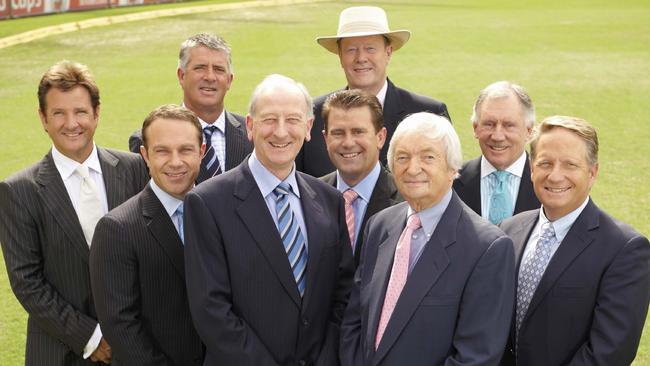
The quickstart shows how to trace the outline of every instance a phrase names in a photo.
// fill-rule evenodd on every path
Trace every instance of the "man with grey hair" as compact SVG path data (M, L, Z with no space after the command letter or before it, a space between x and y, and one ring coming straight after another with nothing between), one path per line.
M271 74L257 86L252 96L246 121L248 137L255 147L249 159L231 171L197 186L185 199L185 256L187 289L191 313L197 330L206 347L205 365L337 365L339 326L351 284L354 266L345 219L344 202L336 188L306 174L296 171L294 161L304 141L309 141L313 115L311 98L304 86L285 76Z
M379 212L368 221L361 262L355 277L355 282L341 327L340 354L342 365L498 365L509 332L514 298L514 260L512 242L501 230L485 221L464 205L452 189L452 184L462 160L459 138L446 118L423 112L411 115L398 125L388 150L388 162L400 193L406 201Z
M187 39L181 44L177 72L179 83L183 91L183 106L194 112L198 116L203 129L204 141L206 148L197 182L198 183L235 167L250 153L252 147L246 136L245 121L244 117L225 111L224 100L234 78L231 53L231 49L224 39L216 35L205 33L199 33ZM134 152L139 153L142 142L141 130L137 130L129 139L129 149Z
M498 224L504 219L520 212L539 207L539 202L533 191L530 175L530 166L525 148L535 120L535 111L530 96L521 86L507 81L500 81L489 85L481 91L473 107L472 123L475 137L478 141L482 152L481 156L465 163L459 172L459 176L454 182L453 188L462 200L477 213L494 224Z

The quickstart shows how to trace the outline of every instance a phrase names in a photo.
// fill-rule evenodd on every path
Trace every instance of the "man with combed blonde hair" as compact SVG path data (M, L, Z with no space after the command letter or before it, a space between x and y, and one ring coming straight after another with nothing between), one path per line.
M646 317L650 298L650 244L646 238L629 226L613 218L595 205L589 194L598 174L598 140L596 130L586 121L576 117L554 116L546 119L537 127L531 145L531 176L535 192L541 203L541 208L519 214L502 222L501 227L513 239L518 271L516 305L509 343L504 356L503 364L529 366L589 365L623 366L631 364L635 357Z

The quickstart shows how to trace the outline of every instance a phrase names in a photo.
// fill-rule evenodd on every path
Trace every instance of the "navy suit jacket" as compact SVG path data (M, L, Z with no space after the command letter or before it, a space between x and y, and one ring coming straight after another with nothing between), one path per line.
M453 187L456 192L463 202L480 215L482 215L481 202L480 182L481 178L481 155L479 157L464 163L459 173L459 177L454 180ZM530 171L530 163L527 155L515 204L513 215L540 207L541 205L534 192L531 180Z
M386 208L394 205L404 200L398 192L392 174L382 166L380 173L367 206L359 231L359 236L356 240L354 255L355 259L355 265L358 265L360 258L360 254L362 251L363 238L365 233L365 227L369 218L378 212ZM327 175L319 178L334 187L338 186L336 171Z
M590 200L569 231L550 261L532 299L521 326L517 354L514 354L514 326L511 332L509 345L504 356L504 365L540 366L571 365L629 365L635 357L646 317L650 295L650 245L647 239L627 225L613 218L600 209ZM500 226L513 239L518 269L526 245L539 216L539 209L522 213L504 221Z
M25 361L26 365L91 365L91 361L82 358L83 350L94 331L97 324L94 300L91 291L89 268L89 248L82 231L78 218L50 151L40 162L12 176L0 184L0 240L12 288L18 300L28 313ZM98 156L106 189L108 208L112 209L140 191L149 181L143 159L133 154L98 147Z
M397 87L388 79L388 85L383 110L384 125L387 130L386 142L380 153L380 160L383 165L387 166L387 154L389 143L398 124L408 115L419 112L431 112L450 119L446 105L433 99L419 95ZM314 120L311 132L311 140L305 143L300 153L296 159L296 165L299 170L316 177L320 177L332 172L336 169L329 159L323 134L324 126L322 115L322 110L324 102L331 93L319 97L314 100Z
M352 282L353 262L345 219L343 198L338 191L317 179L300 172L296 173L307 232L308 257L304 298L300 297L278 230L245 159L238 167L198 185L185 199L185 244L186 277L190 308L196 328L206 347L205 365L337 365L339 326Z
M252 151L252 143L248 140L244 116L239 115L225 111L225 119L226 165L226 171L238 166ZM143 143L142 138L142 131L138 128L129 138L129 150L138 154L140 153L140 147ZM201 170L197 179L198 184L209 178L203 164L201 164Z
M341 362L343 366L398 365L498 365L508 336L514 300L514 257L511 240L500 230L475 214L454 194L437 227L408 278L379 345L375 352L375 338L398 240L406 224L408 203L404 202L383 210L371 218L367 225L364 249L342 325L340 352Z
M149 185L144 190L110 212L99 221L96 227L90 252L90 269L91 281L98 317L103 334L112 348L112 365L201 365L203 358L203 347L192 323L186 294L183 244L166 210Z

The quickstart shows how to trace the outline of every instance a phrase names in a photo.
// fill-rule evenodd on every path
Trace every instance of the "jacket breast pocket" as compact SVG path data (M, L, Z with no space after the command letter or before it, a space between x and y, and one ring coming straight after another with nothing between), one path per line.
M420 304L422 306L456 306L459 301L459 295L426 295L422 300Z
M570 298L577 299L588 297L591 291L591 288L586 286L577 286L563 285L559 285L553 289L553 296L558 297L572 299Z

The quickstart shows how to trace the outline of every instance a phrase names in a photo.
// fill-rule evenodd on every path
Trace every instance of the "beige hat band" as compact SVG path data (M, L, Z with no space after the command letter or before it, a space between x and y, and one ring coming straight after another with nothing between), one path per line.
M371 33L375 32L378 34L383 34L391 32L385 27L380 27L377 22L370 22L356 21L358 22L347 23L340 27L338 31L338 36L343 37L348 33Z

